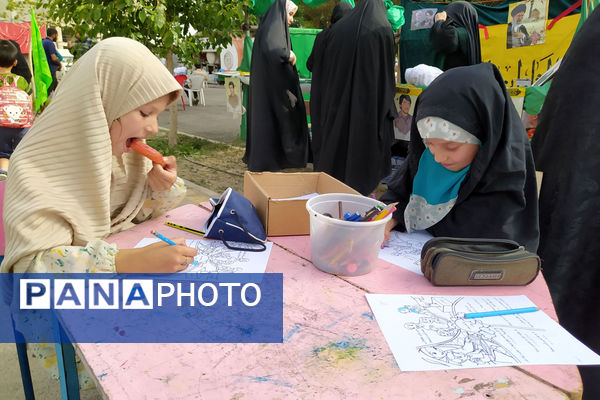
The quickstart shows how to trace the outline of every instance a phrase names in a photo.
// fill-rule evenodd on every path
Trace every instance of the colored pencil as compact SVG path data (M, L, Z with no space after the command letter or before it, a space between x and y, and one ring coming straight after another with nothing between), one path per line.
M384 218L390 213L394 212L396 210L395 206L399 203L395 202L397 203L392 203L388 205L378 214L373 218L372 217L371 221L376 221Z
M511 309L483 312L465 313L464 316L465 319L477 318L486 317L506 315L534 312L538 311L540 309L537 307L528 307L524 308Z
M163 241L170 245L178 245L170 239L153 230L151 230L151 233Z
M179 225L168 221L165 221L165 225L178 229L196 234L201 235L205 235L205 232L198 230Z

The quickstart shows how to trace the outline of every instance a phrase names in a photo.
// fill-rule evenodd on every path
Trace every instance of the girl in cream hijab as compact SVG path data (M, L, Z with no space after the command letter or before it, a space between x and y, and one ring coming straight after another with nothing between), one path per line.
M165 165L152 164L149 160L131 151L130 146L134 138L143 139L158 130L157 117L179 95L180 85L154 55L142 44L127 38L109 38L98 43L75 64L60 84L50 105L36 121L11 158L4 207L4 221L7 239L5 257L1 267L2 272L172 272L186 268L196 254L196 250L185 246L181 238L175 247L161 242L143 248L121 250L102 239L137 222L166 211L182 198L185 191L182 181L177 176L175 157L165 157Z

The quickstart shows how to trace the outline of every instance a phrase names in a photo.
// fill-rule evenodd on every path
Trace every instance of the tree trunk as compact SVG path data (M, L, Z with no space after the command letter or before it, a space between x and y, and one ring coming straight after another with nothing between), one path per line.
M177 145L178 137L177 139L178 125L178 102L174 101L170 106L170 126L168 134L168 144L169 148L175 147ZM170 73L173 74L174 67L173 54L171 48L166 55L166 66Z

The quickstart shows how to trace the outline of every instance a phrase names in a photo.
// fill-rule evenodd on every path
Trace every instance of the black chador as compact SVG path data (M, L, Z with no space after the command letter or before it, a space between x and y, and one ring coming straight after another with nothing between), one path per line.
M247 122L246 154L244 158L250 171L276 171L286 168L300 168L306 166L308 151L308 131L305 106L300 87L297 70L289 61L291 46L289 31L286 16L286 0L276 0L262 17L255 39L252 53Z
M328 29L321 49L313 62L313 79L311 91L311 115L314 165L315 171L324 171L364 194L368 194L376 188L380 180L390 172L391 158L390 148L393 137L393 120L396 116L394 101L394 41L392 29L387 19L384 3L380 0L362 0L357 6Z

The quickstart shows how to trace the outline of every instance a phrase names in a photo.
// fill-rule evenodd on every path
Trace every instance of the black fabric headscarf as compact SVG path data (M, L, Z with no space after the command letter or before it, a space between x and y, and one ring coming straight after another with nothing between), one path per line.
M481 49L480 44L478 16L476 10L470 3L463 1L456 1L448 5L445 10L447 14L447 21L437 21L430 31L430 36L434 49L446 53L451 53L448 49L455 49L459 47L459 42L455 28L461 28L465 29L468 35L466 53L462 54L460 58L463 58L462 65L472 65L481 63ZM451 65L452 67L461 65ZM456 63L449 60L452 64ZM446 56L452 58L452 55Z
M312 72L313 64L316 62L320 62L323 56L323 51L325 46L325 42L327 34L329 28L325 28L320 32L316 35L312 50L310 55L307 60L306 65L308 70ZM330 19L330 26L334 24L347 14L347 13L353 9L352 5L346 2L341 2L337 3L332 12ZM312 96L312 90L311 92L311 98Z
M330 18L330 24L332 25L334 24L344 16L347 12L352 10L353 8L351 4L343 1L340 1L334 8L332 12L332 14Z
M408 156L388 185L389 189L380 199L386 203L399 202L393 218L398 222L397 229L405 231L404 212L412 191L413 180L417 172L420 158L425 148L417 127L417 121L432 116L444 119L466 130L481 141L481 145L460 188L455 205L441 221L427 229L434 236L497 238L513 239L531 251L537 250L539 236L538 225L538 210L535 172L531 150L523 125L504 85L503 78L495 66L489 63L470 66L453 68L439 76L417 99L411 127L411 137Z
M390 171L391 147L393 136L393 120L396 116L394 101L394 41L392 29L387 19L384 3L380 0L364 0L328 29L322 53L313 66L313 79L311 87L311 115L313 143L314 170L326 172L364 194L369 194Z
M600 150L600 114L598 110L600 99L600 9L595 9L573 40L553 80L541 112L532 143L537 169L544 172L539 200L540 206L540 243L539 254L542 259L542 270L552 296L561 325L594 351L600 354ZM584 399L600 399L600 367L580 367L584 388Z
M18 50L17 59L17 65L11 69L11 73L22 76L28 83L32 83L31 82L32 75L25 57L21 51L20 46L16 41L8 39L13 43Z
M250 171L276 171L286 168L300 168L306 166L308 151L308 131L305 108L296 68L289 61L291 43L287 21L286 0L276 0L262 17L255 39L252 53L247 122L246 154L244 158Z

